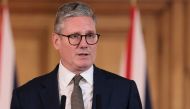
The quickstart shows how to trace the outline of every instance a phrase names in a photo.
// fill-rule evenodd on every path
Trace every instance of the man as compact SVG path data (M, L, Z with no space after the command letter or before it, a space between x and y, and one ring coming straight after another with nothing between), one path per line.
M94 65L96 54L97 43L100 35L96 31L96 21L95 16L91 8L85 4L80 2L72 2L62 5L58 10L54 26L54 31L52 34L52 42L55 48L60 54L60 62L58 66L51 72L43 76L34 79L22 86L14 90L11 105L11 109L142 109L141 103L138 91L136 85L134 81L123 78L114 74L98 68Z

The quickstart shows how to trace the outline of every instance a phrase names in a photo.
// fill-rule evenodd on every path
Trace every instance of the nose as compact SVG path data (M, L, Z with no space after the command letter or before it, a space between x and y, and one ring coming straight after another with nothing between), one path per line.
M81 38L81 40L79 46L80 47L87 47L87 45L88 45L84 36Z

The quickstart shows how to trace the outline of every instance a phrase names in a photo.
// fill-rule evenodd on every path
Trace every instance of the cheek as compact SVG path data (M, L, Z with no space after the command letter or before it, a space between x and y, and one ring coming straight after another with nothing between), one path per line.
M64 54L65 55L67 56L65 57L73 57L74 53L72 49L72 48L67 47L63 47L62 50L62 51Z
M95 57L96 57L96 52L97 46L95 46L91 48L92 52L92 56Z
M59 47L59 51L61 56L63 57L61 58L65 58L67 59L70 58L68 59L72 58L73 52L72 53L72 48L66 44L64 43L62 43Z

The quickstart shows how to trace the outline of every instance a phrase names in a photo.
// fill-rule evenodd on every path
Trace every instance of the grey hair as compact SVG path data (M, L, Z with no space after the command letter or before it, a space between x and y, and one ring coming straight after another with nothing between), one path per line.
M58 9L55 20L54 25L54 32L58 32L57 33L61 32L61 26L60 26L66 18L72 17L83 16L88 16L92 18L94 22L96 22L96 18L94 13L92 9L86 4L81 2L68 2L70 3L66 3L60 6Z

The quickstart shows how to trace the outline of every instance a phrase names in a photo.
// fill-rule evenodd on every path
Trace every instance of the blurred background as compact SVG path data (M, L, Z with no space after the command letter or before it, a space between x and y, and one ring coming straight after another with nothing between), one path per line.
M190 0L138 0L137 5L141 13L142 27L144 35L147 57L148 72L151 95L153 109L190 109L190 33ZM71 0L8 0L8 4L10 11L10 17L14 41L16 56L17 80L19 86L22 85L33 78L51 71L59 62L59 57L57 53L53 48L51 41L51 34L53 31L53 24L58 5ZM129 28L129 14L130 0L80 0L89 4L95 11L97 18L97 30L101 35L97 51L96 65L107 70L119 74L121 55L124 49Z

